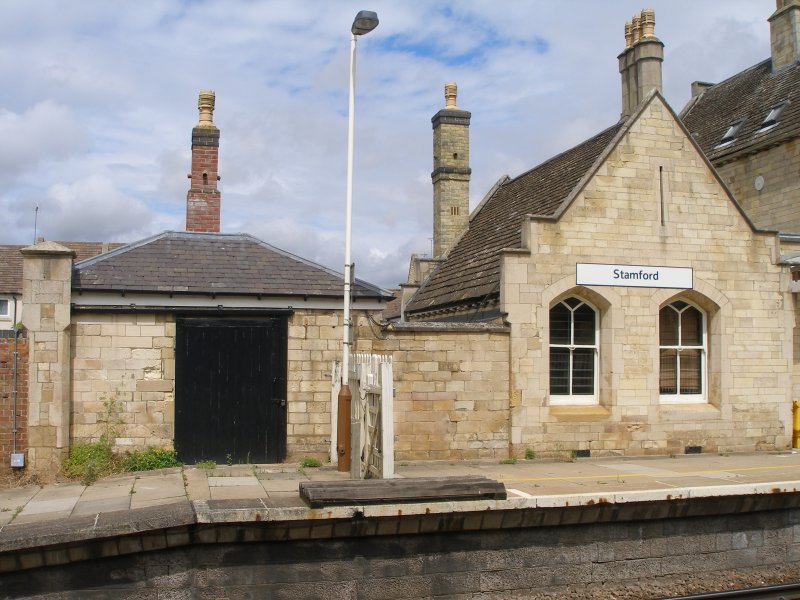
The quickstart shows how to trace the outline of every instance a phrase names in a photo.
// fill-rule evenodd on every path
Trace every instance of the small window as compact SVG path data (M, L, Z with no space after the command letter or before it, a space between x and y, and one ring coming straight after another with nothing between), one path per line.
M697 308L683 301L676 301L661 309L659 316L660 362L660 394L662 403L698 403L704 401L705 389L706 353L705 314Z
M453 216L458 216L460 213L459 207L457 206L454 206L450 207L450 215Z
M762 123L759 131L761 131L774 127L778 122L787 103L788 102L784 102L779 104L772 108Z
M10 301L4 298L0 298L0 317L6 317L10 316Z
M571 297L554 306L550 311L550 384L551 404L593 404L597 402L597 369L598 355L597 332L597 314L595 310L578 298Z
M745 119L739 119L731 124L724 135L718 147L728 144L734 141L737 137L738 133L745 121Z

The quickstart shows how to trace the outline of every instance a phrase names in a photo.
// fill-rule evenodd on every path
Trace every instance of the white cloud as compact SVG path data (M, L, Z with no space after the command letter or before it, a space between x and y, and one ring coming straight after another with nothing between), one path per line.
M0 175L6 178L14 178L27 171L32 171L43 162L49 160L63 160L85 151L86 134L69 109L50 100L43 100L20 114L0 107L0 139L5 140L0 146Z
M275 0L210 2L110 3L103 0L84 0L65 11L58 0L41 0L4 5L4 35L0 40L0 173L4 178L0 206L16 225L2 242L27 242L33 234L32 206L41 203L41 228L48 237L127 241L166 228L183 228L191 129L196 122L198 90L209 87L218 93L215 120L221 131L220 166L224 231L248 231L277 246L340 270L342 262L349 25L362 4L352 1ZM623 23L644 6L639 0L535 0L499 3L486 0L373 0L369 7L380 14L380 28L359 40L358 63L353 252L360 278L391 286L406 277L408 254L429 252L431 223L431 116L443 106L442 85L454 79L459 85L459 105L471 113L472 206L476 204L502 174L517 175L617 120L620 100L617 54L623 49ZM665 43L664 86L667 99L680 110L694 79L720 80L769 56L769 15L774 6L765 0L650 0L657 13L656 33Z
M48 239L54 239L78 241L97 238L91 234L103 231L102 239L131 241L143 235L152 221L152 216L146 205L141 201L126 195L117 190L111 180L100 176L92 176L86 179L69 184L55 184L48 189L46 194L39 202L38 233Z

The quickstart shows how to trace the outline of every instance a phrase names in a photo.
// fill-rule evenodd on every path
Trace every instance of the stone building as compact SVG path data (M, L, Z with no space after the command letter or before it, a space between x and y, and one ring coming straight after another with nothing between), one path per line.
M395 336L427 330L426 348L441 349L452 332L472 328L471 339L446 354L458 372L458 351L493 341L492 364L473 355L469 366L499 375L483 396L496 400L497 418L507 411L507 423L495 431L506 435L509 453L641 454L782 449L790 445L796 314L791 262L800 250L797 236L781 235L752 219L707 156L702 139L697 139L660 94L663 45L654 34L655 14L647 9L626 26L626 47L619 59L622 87L622 120L587 140L514 178L502 178L475 210L452 246L442 251L426 277L413 261L400 321L389 326ZM474 386L450 386L455 422L469 421L472 406L463 401ZM488 428L477 430L467 445L486 456L492 445ZM772 22L797 13L794 1L773 15ZM789 195L797 175L783 186ZM452 457L461 452L451 444ZM494 328L479 334L478 327Z
M800 84L800 0L776 0L777 9L769 18L771 38L771 57L717 84L698 82L692 83L692 97L681 113L685 125L755 224L768 229L790 232L800 231Z
M183 461L278 462L300 453L327 454L330 435L330 366L341 354L342 275L283 251L247 234L220 234L220 194L217 188L219 132L212 120L214 93L202 92L199 100L200 120L192 132L192 163L185 232L165 232L78 262L74 250L50 241L21 249L23 320L31 350L28 366L28 461L39 473L57 469L71 443L107 436L119 450L159 446L175 447ZM362 326L381 311L392 295L358 279L352 292L355 323ZM360 351L363 344L356 337L353 349Z

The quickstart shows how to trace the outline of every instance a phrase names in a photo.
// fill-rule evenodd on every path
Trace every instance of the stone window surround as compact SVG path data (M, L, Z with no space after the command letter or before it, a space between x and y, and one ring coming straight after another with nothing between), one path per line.
M574 275L570 275L551 287L543 293L543 302L547 309L543 316L544 320L541 336L543 340L549 340L549 311L557 304L570 297L574 297L585 302L596 311L597 327L596 388L592 403L554 402L549 392L549 342L543 356L546 363L545 371L548 375L547 402L550 406L583 406L587 407L598 406L608 409L614 402L611 395L611 374L621 372L613 352L608 350L614 346L614 329L621 327L618 321L622 315L621 311L613 308L621 305L620 297L610 289L604 289L602 295L596 291L587 287L574 285Z
M711 385L713 373L722 373L721 357L723 353L723 307L718 302L728 305L727 299L716 288L701 280L695 278L695 289L689 290L657 289L651 298L651 310L653 314L655 335L653 351L653 360L654 402L667 409L678 409L682 406L706 406L719 410L723 393L719 386ZM706 349L705 369L706 387L702 402L686 403L661 403L659 391L659 355L658 322L660 308L679 300L689 302L702 311L705 317ZM584 300L597 311L599 323L597 390L597 402L589 406L596 406L608 410L615 402L613 395L614 374L622 372L621 358L614 348L614 331L623 327L623 315L621 297L611 288L603 288L601 293L595 288L574 285L574 274L552 285L543 295L543 303L546 308L546 316L541 332L542 340L549 340L549 310L558 303L571 296ZM552 403L548 386L547 393L547 403L551 406L582 406L577 404ZM549 343L548 350L543 353L545 372L549 374Z
M662 311L666 309L676 302L683 302L698 310L701 316L702 344L698 347L701 351L700 377L701 381L701 390L699 394L682 394L679 389L675 394L669 394L661 392L659 383L659 402L662 404L705 404L708 392L708 344L709 340L708 327L708 318L705 310L694 302L680 295L663 304L659 311L659 318ZM660 326L659 329L659 357L662 348L660 341ZM659 375L661 366L659 359ZM682 371L679 365L678 372Z
M598 404L599 372L600 339L599 330L599 316L601 311L590 301L578 295L568 295L551 304L549 311L569 298L573 298L582 302L594 311L595 321L594 357L593 394L587 395L573 395L572 393L560 395L550 394L550 406L565 405L594 405ZM555 345L549 345L550 349L554 346L559 347L564 347L564 343ZM548 351L548 362L550 354ZM548 319L548 329L549 327L549 317ZM546 337L549 341L550 336Z

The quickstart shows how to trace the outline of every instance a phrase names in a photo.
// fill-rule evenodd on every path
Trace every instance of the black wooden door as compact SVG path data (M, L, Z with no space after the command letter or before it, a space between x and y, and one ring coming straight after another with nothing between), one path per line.
M180 461L190 464L210 459L219 463L274 463L284 460L286 449L286 383L287 319L282 317L251 321L178 319L176 335L175 425L175 445Z

